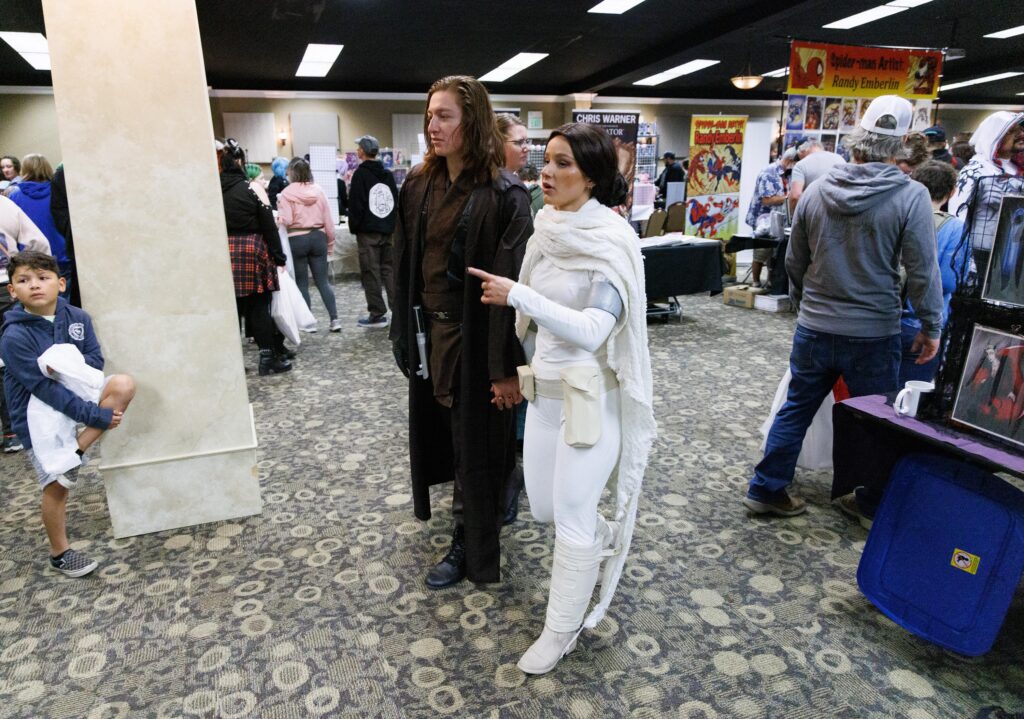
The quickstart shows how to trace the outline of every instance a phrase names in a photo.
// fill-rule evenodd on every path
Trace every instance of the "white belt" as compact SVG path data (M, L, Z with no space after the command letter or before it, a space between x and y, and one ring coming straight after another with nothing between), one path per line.
M555 399L564 399L564 383L562 379L545 379L534 377L535 394L538 396ZM609 368L604 368L600 374L600 392L603 394L618 387L619 385L615 372Z

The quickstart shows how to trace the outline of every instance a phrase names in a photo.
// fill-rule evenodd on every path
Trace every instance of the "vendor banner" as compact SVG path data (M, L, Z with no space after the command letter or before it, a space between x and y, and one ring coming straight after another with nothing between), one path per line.
M838 45L799 41L792 41L788 89L789 94L872 98L884 95L896 95L910 99L936 99L943 58L942 51Z
M616 152L619 171L625 178L629 192L626 202L620 208L620 212L627 217L632 206L632 190L635 174L640 111L622 111L579 109L573 109L572 114L572 121L594 125L604 130L612 139Z
M717 116L694 115L691 121L687 198L686 234L707 238L728 239L737 232L739 221L740 180L742 165L742 153L747 116Z

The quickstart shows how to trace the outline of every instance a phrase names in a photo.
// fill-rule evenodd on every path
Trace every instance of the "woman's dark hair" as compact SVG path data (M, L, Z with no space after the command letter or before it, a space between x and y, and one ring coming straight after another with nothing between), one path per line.
M21 163L18 157L7 155L3 155L5 156L0 156L0 160L10 160L16 172L16 173L20 173L21 167Z
M313 182L312 174L308 163L304 158L295 157L290 162L287 169L287 173L290 177L290 182L303 183L308 183Z
M447 76L434 82L428 91L427 108L434 93L441 91L450 91L457 97L462 114L459 130L462 137L462 155L464 171L478 183L497 177L505 162L504 147L505 138L498 129L496 118L486 88L475 78L468 76ZM433 145L429 145L423 161L427 170L432 172L444 165L444 158L435 155ZM429 137L429 118L425 109L424 116L424 136Z
M223 150L220 155L220 164L222 172L236 170L244 174L244 166L246 163L246 157L245 152L236 140L232 138L227 138L224 142Z
M548 142L555 137L563 137L570 146L573 156L583 175L594 184L590 196L605 206L616 207L624 203L628 195L627 182L618 169L616 152L612 139L602 130L592 125L584 123L568 123L554 130L549 137Z

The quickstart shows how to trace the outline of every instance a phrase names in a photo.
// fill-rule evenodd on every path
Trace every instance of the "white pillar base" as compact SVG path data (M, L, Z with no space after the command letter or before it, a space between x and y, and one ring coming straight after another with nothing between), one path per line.
M259 514L262 506L260 495L255 449L250 448L231 452L105 469L100 465L100 471L104 483L114 536L120 538Z

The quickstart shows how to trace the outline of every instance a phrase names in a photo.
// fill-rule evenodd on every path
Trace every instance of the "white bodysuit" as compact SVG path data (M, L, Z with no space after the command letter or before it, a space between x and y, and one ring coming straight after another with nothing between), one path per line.
M526 423L523 464L526 487L533 516L540 521L556 523L556 537L574 544L585 545L594 542L600 496L618 460L621 440L620 390L616 388L601 394L602 431L600 439L592 447L574 448L563 440L563 400L539 396L529 406ZM535 322L538 328L531 366L538 379L558 380L561 369L578 366L607 368L606 342L617 319L607 311L586 306L592 283L606 279L597 272L561 270L543 256L533 268L529 286L517 283L509 293L508 303Z

